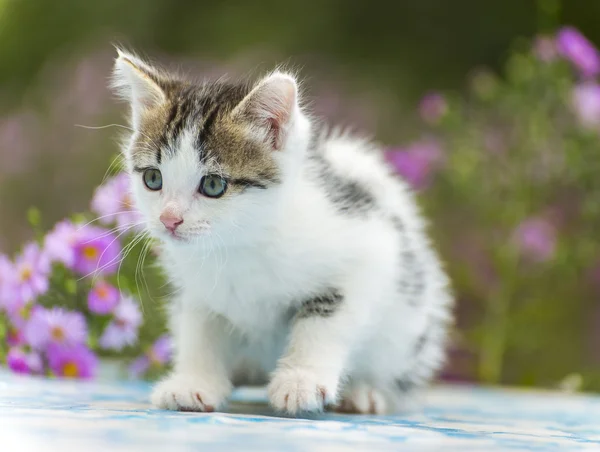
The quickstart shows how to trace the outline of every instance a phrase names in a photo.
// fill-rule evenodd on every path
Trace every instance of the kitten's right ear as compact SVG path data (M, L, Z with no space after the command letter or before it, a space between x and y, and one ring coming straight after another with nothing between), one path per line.
M119 95L130 103L131 111L131 121L134 128L138 128L141 115L147 109L160 104L166 101L166 91L168 80L160 71L154 68L137 57L117 48L118 55L115 61L111 86L116 90Z

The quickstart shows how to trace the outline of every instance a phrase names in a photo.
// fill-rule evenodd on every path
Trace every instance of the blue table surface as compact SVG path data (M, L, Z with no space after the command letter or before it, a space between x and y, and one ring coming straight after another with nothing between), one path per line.
M366 416L327 414L313 415L299 419L277 416L267 407L264 390L260 388L241 388L236 391L226 411L221 413L180 413L155 410L148 403L150 385L140 382L91 382L50 380L17 376L0 371L0 452L39 451L172 451L203 450L207 447L212 451L251 450L268 451L328 451L423 450L427 451L572 450L600 450L600 396L465 386L437 386L425 392L421 408L413 413L391 416Z

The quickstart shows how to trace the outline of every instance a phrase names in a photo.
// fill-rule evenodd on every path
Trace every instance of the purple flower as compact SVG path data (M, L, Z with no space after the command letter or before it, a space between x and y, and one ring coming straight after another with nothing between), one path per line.
M516 230L514 234L514 239L518 247L523 255L537 262L543 262L549 260L554 256L556 245L556 231L554 226L549 222L542 218L530 218L521 223Z
M129 367L129 374L131 378L138 379L148 371L150 367L150 360L147 355L142 355L134 360Z
M534 42L533 48L533 52L537 59L543 62L548 63L553 61L557 58L558 54L555 40L551 37L545 36L537 36Z
M11 325L23 332L30 314L30 310L36 305L24 305L26 306L21 306L16 309L8 309L6 312L8 318Z
M88 307L90 311L99 314L107 314L113 311L113 310L117 305L119 301L119 291L114 287L102 280L97 282L88 294Z
M159 365L163 365L170 361L171 357L172 349L172 342L170 336L165 334L158 338L149 350L148 355L151 362Z
M583 126L595 128L600 126L600 85L594 82L585 82L575 87L573 91L572 100L573 107L579 120Z
M172 342L170 337L166 333L156 340L146 353L138 357L130 364L129 373L132 378L139 378L149 370L151 366L162 366L169 362L171 358L172 348Z
M16 273L15 268L9 259L4 255L0 255L0 310L4 309L7 310L11 309L14 297L15 297L16 279Z
M75 257L73 266L76 271L85 276L98 272L105 274L114 273L118 267L120 260L121 251L120 244L117 237L105 229L91 226L86 226L80 230L74 248Z
M11 348L7 355L7 365L14 373L29 374L40 374L43 370L43 363L40 356L36 352L26 353L18 348Z
M430 182L433 171L438 167L441 162L443 157L441 149L437 143L429 141L415 143L404 149L389 151L386 155L387 159L401 176L415 189L424 189Z
M68 268L73 268L75 260L75 247L78 235L77 228L70 220L65 220L56 224L52 231L47 234L44 243L44 251L48 258L54 261L63 263Z
M24 249L23 253L17 257L15 264L16 272L15 300L19 303L27 303L33 300L35 297L44 293L48 290L49 284L48 276L50 272L50 262L35 243L29 243Z
M84 316L78 312L70 312L58 307L47 310L44 308L39 308L33 311L30 318L25 327L24 335L27 342L32 348L39 350L45 349L50 345L72 346L85 342L87 338L87 326Z
M114 320L108 324L99 340L100 346L105 349L121 350L126 346L135 344L137 340L138 329L142 320L142 316L137 303L131 298L122 298L120 302L114 310Z
M600 71L600 57L597 50L590 41L587 40L579 31L572 27L565 27L558 32L556 40L557 48L559 53L577 67L581 74L585 77L590 78L596 76Z
M123 349L124 347L135 344L137 340L137 329L132 327L120 324L116 322L110 322L105 329L99 341L100 346L104 349L110 349L119 351Z
M130 189L130 179L128 174L124 173L120 173L107 181L96 189L91 204L92 210L100 215L99 221L104 224L112 224L116 223L121 229L130 228L134 230L139 230L142 217L138 211L133 207L133 200Z
M424 96L421 100L419 106L419 113L421 118L427 123L434 124L438 122L448 111L448 106L445 98L440 93L432 92Z
M6 342L10 347L14 347L19 346L24 344L25 342L23 331L17 328L9 327L7 333Z
M49 367L56 376L72 378L80 378L84 379L91 378L95 375L98 364L98 360L95 354L89 348L82 344L67 346L52 344L48 347L47 354Z

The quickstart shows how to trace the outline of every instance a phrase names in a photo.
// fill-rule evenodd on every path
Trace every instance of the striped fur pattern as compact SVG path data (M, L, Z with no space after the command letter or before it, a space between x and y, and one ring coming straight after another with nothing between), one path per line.
M157 407L175 410L214 411L223 406L234 384L266 382L272 407L292 414L329 408L362 413L387 413L406 407L418 389L430 382L443 363L452 303L447 277L426 235L424 222L407 185L390 171L375 144L359 137L325 130L302 109L296 77L278 70L255 82L190 81L150 65L134 55L120 50L115 65L113 88L129 103L132 130L124 149L136 206L142 212L147 228L161 244L163 266L176 294L169 304L169 322L175 342L174 371L156 386L151 400ZM223 191L213 196L199 186L206 177L222 182ZM149 188L144 181L147 170L162 183Z

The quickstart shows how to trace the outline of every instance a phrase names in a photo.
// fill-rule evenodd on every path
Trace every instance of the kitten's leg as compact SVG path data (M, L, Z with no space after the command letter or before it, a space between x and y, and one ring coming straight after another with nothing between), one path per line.
M214 411L222 405L231 391L232 387L227 374L226 359L229 335L227 326L222 318L213 315L202 308L182 304L171 312L171 328L175 343L174 368L173 373L156 386L152 395L152 404L163 409L186 411Z
M364 277L352 278L343 289L335 290L306 301L301 308L293 324L287 351L279 361L268 388L269 398L274 408L294 414L300 411L321 411L325 406L336 402L339 382L344 373L345 363L352 348L363 333L369 317L369 299L381 297L381 286L379 278L375 277L370 280Z
M384 351L389 357L402 356L402 359L383 361L371 361L368 367L363 369L360 376L351 377L341 394L340 403L335 407L337 411L364 414L381 414L411 411L419 406L421 389L429 384L444 362L446 340L449 317L441 310L437 316L428 315L422 331L403 337L395 343L393 338L380 338L369 345L368 350ZM408 355L394 347L409 344Z

